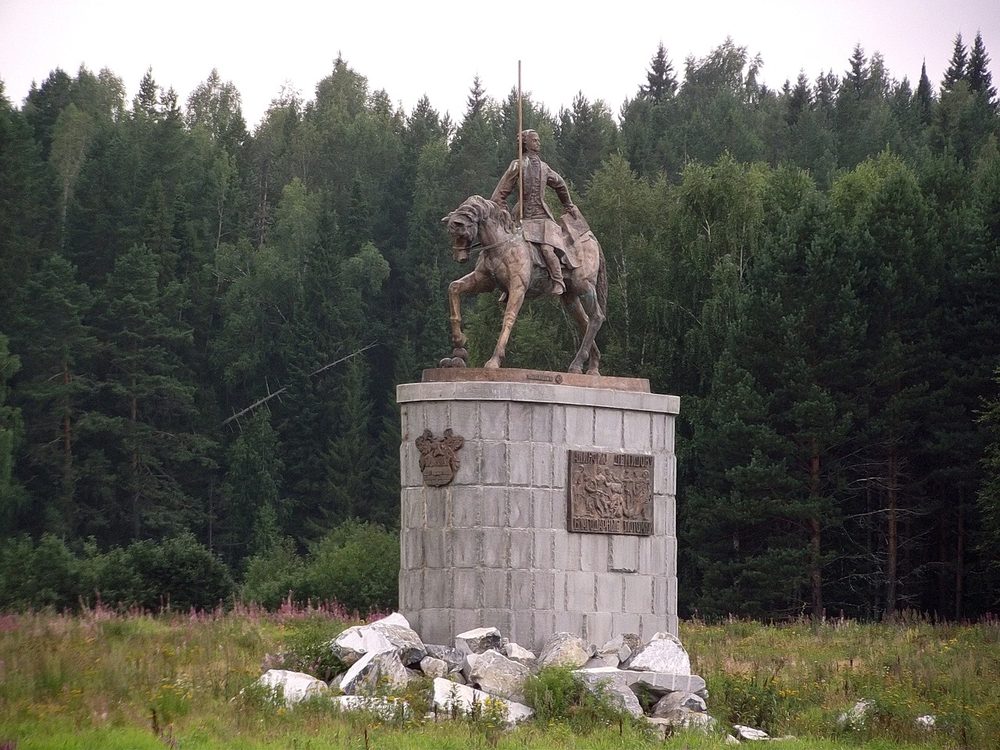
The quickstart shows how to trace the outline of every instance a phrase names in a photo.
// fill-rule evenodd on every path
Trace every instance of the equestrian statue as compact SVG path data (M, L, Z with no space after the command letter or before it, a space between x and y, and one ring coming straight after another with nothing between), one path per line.
M465 264L473 250L479 250L474 271L450 283L448 291L452 354L439 362L442 367L467 367L467 338L461 328L461 297L501 290L501 301L506 303L501 331L492 356L483 367L494 370L503 364L507 342L524 300L546 295L558 296L578 327L582 339L579 350L567 369L571 373L583 373L599 375L600 354L595 339L606 317L607 295L606 263L601 246L571 198L564 180L540 158L540 141L536 130L523 130L520 135L524 156L514 160L501 178L490 199L474 194L442 219L450 235L454 260ZM557 220L544 200L546 187L552 187L565 211ZM512 216L507 206L507 199L519 184L521 197Z

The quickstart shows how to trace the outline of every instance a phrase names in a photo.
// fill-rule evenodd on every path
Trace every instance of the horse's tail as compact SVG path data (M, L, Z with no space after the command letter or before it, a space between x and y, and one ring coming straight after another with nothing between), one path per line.
M602 248L598 242L599 252L599 264L596 287L597 297L599 308L604 316L607 317L608 285L606 262L604 253Z

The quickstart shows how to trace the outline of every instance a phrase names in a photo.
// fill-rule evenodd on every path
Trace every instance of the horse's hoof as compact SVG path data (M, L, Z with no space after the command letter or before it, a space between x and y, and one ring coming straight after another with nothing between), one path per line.
M462 347L455 347L452 352L452 357L461 359L467 361L468 357L468 352L466 348Z
M589 376L599 377L600 373L598 369L597 368L587 369L586 374Z
M454 357L449 360L451 364L448 366L458 368L463 368L467 367L467 363L465 359L458 357Z
M500 369L500 364L498 360L494 358L489 359L484 365L484 369Z
M581 366L570 366L567 373L574 374L582 374L583 371Z
M440 360L438 364L439 368L444 368L453 367L452 363L453 359L450 357L445 357Z

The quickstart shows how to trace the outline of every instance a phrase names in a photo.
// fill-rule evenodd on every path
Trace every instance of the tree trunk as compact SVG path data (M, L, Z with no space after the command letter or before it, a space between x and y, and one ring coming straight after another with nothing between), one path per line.
M965 540L964 506L962 494L960 491L958 502L958 516L955 558L955 582L954 616L957 621L962 617L962 605L963 587L964 567L963 563Z
M133 533L135 539L140 539L141 527L140 510L139 506L141 494L139 487L139 454L136 431L138 407L135 392L136 383L133 377L132 382L132 394L130 398L130 417L133 440L131 462L131 472L133 485L132 492Z
M938 535L938 558L939 568L937 574L937 581L938 591L935 611L938 618L944 619L950 608L949 603L950 594L949 590L948 571L949 566L948 562L947 535L944 514L943 512L938 515L937 529Z
M888 498L887 519L886 608L885 614L886 618L890 618L896 613L897 595L898 535L898 458L895 444L890 450L888 461Z
M811 586L812 602L812 618L815 623L823 619L824 614L822 586L821 551L821 528L818 507L810 521L810 569L809 574ZM819 500L820 478L820 459L817 441L813 438L812 445L812 453L810 465L810 489L814 502L818 504Z
M72 427L68 388L71 378L68 362L63 361L63 383L66 388L63 405L62 441L63 445L62 468L62 492L63 518L66 533L72 535L74 531L71 519L72 514L74 490L73 481L72 434Z

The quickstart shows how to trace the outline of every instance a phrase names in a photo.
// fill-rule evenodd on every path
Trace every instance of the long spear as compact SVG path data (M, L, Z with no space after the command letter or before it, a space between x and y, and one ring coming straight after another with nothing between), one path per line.
M522 140L523 124L522 101L521 72L521 62L519 59L518 64L518 133L517 137L518 149L518 167L519 171L518 188L519 192L518 199L518 213L519 221L523 222L523 145Z

